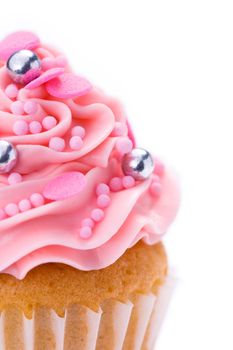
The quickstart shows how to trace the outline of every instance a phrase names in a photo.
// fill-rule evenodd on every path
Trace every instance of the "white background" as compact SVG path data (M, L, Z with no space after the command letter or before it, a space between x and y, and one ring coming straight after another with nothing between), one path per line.
M183 195L182 206L177 220L166 239L166 243L171 263L175 268L179 282L157 346L157 350L198 350L233 349L233 293L232 278L233 256L232 252L233 220L232 206L233 198L233 137L233 2L224 0L159 0L150 1L108 0L42 1L1 1L0 36L19 29L35 30L45 42L51 43L63 49L74 65L75 69L112 94L120 98L125 104L140 145L162 156L176 168L180 176Z

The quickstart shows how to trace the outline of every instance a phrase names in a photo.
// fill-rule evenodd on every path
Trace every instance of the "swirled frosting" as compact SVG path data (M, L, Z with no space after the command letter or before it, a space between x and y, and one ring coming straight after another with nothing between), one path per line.
M12 35L0 42L0 140L7 140L17 149L18 161L12 173L20 175L20 181L9 181L11 173L0 174L0 210L4 211L10 204L17 204L37 193L42 194L44 199L41 205L33 205L27 210L20 210L16 213L3 216L0 221L0 272L13 275L21 279L34 267L44 263L53 262L64 263L85 271L103 268L113 263L130 247L142 239L148 244L159 242L176 215L179 201L179 193L174 176L166 167L162 168L159 161L155 159L155 173L143 181L137 181L131 186L121 186L113 188L108 195L109 203L102 203L104 209L98 210L96 190L99 184L109 184L113 178L124 179L121 165L122 159L121 144L135 144L134 138L122 106L114 99L107 96L84 79L74 75L66 61L57 51L41 44L40 40L33 33L19 32ZM10 55L21 49L29 49L34 51L41 60L43 72L40 77L25 86L17 85L18 93L13 98L7 91L13 82L7 71L6 62ZM43 125L43 120L48 116L53 116L56 120L56 125L48 129L44 128L39 132L15 132L14 126L17 121L25 121L29 126L31 122L36 121ZM85 133L81 147L71 147L72 130L77 126L81 126ZM34 113L18 112L12 108L19 100L22 107L29 101L35 103L37 108ZM83 219L88 218L97 209L96 214L86 237L80 235ZM63 150L51 148L51 141L54 137L64 141ZM121 125L120 132L116 129Z

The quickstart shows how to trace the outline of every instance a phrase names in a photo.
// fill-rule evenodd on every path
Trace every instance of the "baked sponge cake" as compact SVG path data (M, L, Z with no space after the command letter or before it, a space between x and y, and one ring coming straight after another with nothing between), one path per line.
M121 104L94 86L85 78L73 72L66 57L57 50L42 43L35 33L21 31L11 34L0 42L0 314L0 349L64 349L69 350L110 349L152 349L156 335L156 318L167 275L168 268L166 254L161 240L176 215L179 203L179 190L174 175L159 159L143 148L137 146L133 132Z

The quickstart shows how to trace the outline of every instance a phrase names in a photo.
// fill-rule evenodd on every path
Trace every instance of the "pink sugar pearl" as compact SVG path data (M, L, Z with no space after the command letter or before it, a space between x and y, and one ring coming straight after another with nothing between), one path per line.
M56 151L61 152L65 149L65 140L59 137L52 137L49 142L49 147L52 149Z
M93 228L94 226L94 221L90 218L86 218L82 220L81 225L83 227L88 227Z
M84 128L80 126L77 126L73 127L71 132L72 136L78 136L83 139L85 136L86 132Z
M2 209L0 209L0 221L6 218L7 215L6 214L4 210Z
M8 204L5 208L5 213L10 217L11 217L19 213L19 209L17 204L13 203Z
M26 101L23 107L24 108L24 112L29 115L33 115L37 112L38 108L38 104L34 101Z
M31 134L37 134L41 132L42 130L42 126L40 122L38 121L33 121L31 122L30 122L29 126L29 130Z
M15 122L13 126L13 132L16 134L14 135L20 136L28 134L29 130L29 127L26 121L22 120L19 120Z
M73 150L79 150L81 149L83 145L83 141L81 137L77 136L73 136L73 138L72 136L69 142L70 148Z
M119 136L123 136L127 134L128 130L127 125L124 123L120 122L116 122L114 128L112 132L112 136L116 136L115 137Z
M51 116L48 116L44 118L42 122L42 124L45 130L49 130L53 128L57 125L57 121L55 117Z
M111 179L109 184L111 191L115 192L119 191L123 189L122 179L119 177L115 177Z
M126 189L127 189L131 188L135 186L135 179L131 176L124 176L122 180L123 187Z
M102 194L106 194L106 195L110 193L110 189L108 185L104 183L101 183L97 186L96 191L97 196L100 196Z
M26 199L21 200L18 204L19 209L22 213L23 212L30 210L32 206L30 200Z
M118 139L116 143L116 148L120 155L124 155L131 152L132 148L133 148L133 144L131 140L126 137L121 137L123 138Z
M97 209L93 209L91 213L91 217L95 222L99 222L103 220L104 216L104 211L102 209L96 208Z
M150 193L155 197L159 197L161 194L162 188L161 184L157 182L153 182L150 187Z
M5 94L11 99L13 99L17 97L18 93L18 87L14 84L10 84L6 87L5 92Z
M50 57L45 57L47 58L43 58L41 62L41 64L42 70L46 71L47 70L55 67L56 65L55 61L54 59Z
M97 204L99 208L106 208L110 205L111 201L111 200L109 196L105 194L101 194L97 199Z
M85 239L87 239L91 237L93 232L92 233L92 228L88 226L85 226L81 228L79 233L80 237L80 238Z
M8 177L8 181L9 185L14 185L18 183L22 182L22 175L20 173L14 172L15 173L11 173Z
M13 101L10 108L12 113L16 115L20 115L24 114L24 107L22 102L20 101L15 101L14 103Z
M30 198L31 203L33 206L34 207L40 207L40 206L44 205L45 201L43 196L41 195L43 194L37 193L33 193Z
M60 55L55 58L55 62L56 66L61 67L63 68L67 66L68 62L65 56L61 55Z

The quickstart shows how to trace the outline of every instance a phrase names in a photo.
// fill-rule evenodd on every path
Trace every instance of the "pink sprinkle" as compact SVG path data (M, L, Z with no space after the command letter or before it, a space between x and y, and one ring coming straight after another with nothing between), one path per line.
M8 204L5 208L5 213L9 216L11 217L19 213L19 209L17 205L18 204L12 203Z
M31 204L30 200L26 199L24 199L20 201L18 205L20 211L23 212L27 211L31 209Z
M105 194L101 194L97 199L97 204L99 208L105 208L109 206L111 202L111 200L109 196Z
M6 214L4 210L2 209L0 209L0 221L6 218Z
M109 184L111 191L115 192L119 191L123 189L122 179L119 177L115 177L111 179Z
M135 179L131 176L124 176L122 180L123 186L123 187L127 189L131 188L135 186Z
M30 198L31 204L32 202L33 207L38 207L44 205L44 197L39 193L33 193Z
M56 66L60 67L64 67L63 68L67 66L68 63L66 57L62 55L60 55L56 57L55 60Z
M161 184L157 182L153 182L151 186L150 187L150 193L155 197L156 197L160 196L162 188Z
M161 161L157 160L155 160L155 168L154 173L160 176L163 175L164 171L165 168L163 163Z
M131 140L126 137L121 137L123 138L118 139L116 143L116 148L120 155L124 155L131 152L132 148L133 148L133 144Z
M87 239L91 237L92 235L92 228L88 226L85 226L81 228L79 234L82 239Z
M99 222L103 220L104 216L104 211L101 209L97 208L93 210L92 210L91 214L91 218L96 222Z
M12 103L10 108L12 113L16 115L22 115L24 112L24 107L22 102L20 101L16 101L12 102Z
M65 148L65 140L59 137L52 137L49 142L49 147L54 150L57 151L62 152Z
M44 128L44 129L49 130L56 126L57 125L57 121L55 117L51 116L48 116L44 118L42 122L42 124Z
M29 126L29 130L31 134L37 134L41 132L42 130L42 126L40 122L38 121L33 121L31 122L30 122Z
M33 115L37 112L38 108L38 104L34 101L26 101L23 108L24 108L24 112L29 115Z
M20 173L14 172L15 173L11 173L8 178L8 181L9 185L14 185L18 183L22 182L22 175Z
M5 92L5 94L11 99L13 99L17 97L18 93L18 87L14 84L10 84L6 87Z
M112 136L116 136L115 137L119 136L123 136L127 134L128 130L127 125L124 123L120 122L116 122L114 128L112 132Z
M27 122L23 120L19 120L15 122L13 126L13 131L15 134L16 135L20 136L28 134L29 128Z
M69 144L71 149L74 150L79 150L81 149L83 145L83 141L81 137L78 136L74 136L70 139Z
M55 60L51 57L44 57L46 58L42 59L41 64L42 70L44 70L45 71L55 67L56 65Z
M93 228L94 226L94 221L90 218L86 218L82 220L81 225L83 227L88 227Z
M97 196L100 196L102 194L106 194L106 195L110 193L110 189L108 185L104 183L101 183L97 186L96 191Z
M85 130L83 127L79 126L74 126L76 127L73 127L71 132L72 136L78 136L82 138L82 140L85 136L86 131Z

